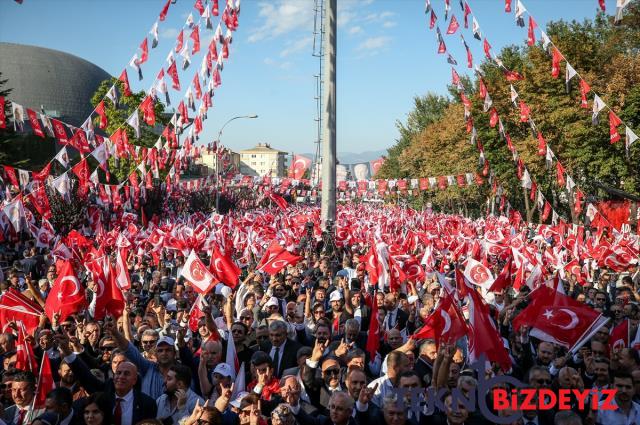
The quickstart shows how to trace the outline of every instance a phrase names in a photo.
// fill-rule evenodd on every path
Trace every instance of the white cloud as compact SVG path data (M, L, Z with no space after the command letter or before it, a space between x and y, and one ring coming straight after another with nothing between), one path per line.
M271 39L291 32L295 30L303 29L311 32L313 27L314 9L314 2L311 0L279 0L270 3L264 2L259 3L259 10L258 17L264 22L249 36L248 41L252 43L267 39Z
M161 30L159 34L161 38L166 38L170 39L172 38L176 38L179 33L179 30L175 28L166 28L162 30Z
M367 52L372 55L376 54L380 50L388 46L391 41L391 37L382 36L377 37L372 37L368 38L361 43L356 47L356 51L367 53Z
M267 65L270 66L275 64L275 61L271 58L265 58L263 62Z
M382 24L383 28L392 28L396 26L397 24L397 22L393 21L387 21Z
M312 45L313 37L309 35L309 37L302 38L292 42L288 42L283 49L280 54L281 57L286 57L290 55L305 49ZM308 50L311 51L311 49Z
M348 31L348 33L353 35L355 34L359 34L363 32L363 31L362 27L358 26L352 26Z

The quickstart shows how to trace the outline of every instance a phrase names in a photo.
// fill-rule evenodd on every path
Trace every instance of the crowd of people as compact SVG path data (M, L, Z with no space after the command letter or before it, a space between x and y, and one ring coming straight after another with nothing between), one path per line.
M129 236L132 244L127 261L131 287L125 291L122 313L97 319L94 315L98 286L86 262L87 246L67 247L78 278L86 291L87 307L66 316L42 314L33 335L20 336L21 325L2 299L18 293L43 308L59 278L61 260L48 249L36 248L33 240L0 243L3 265L0 345L2 424L459 425L461 424L513 423L523 425L640 424L640 354L632 342L640 319L640 269L635 259L620 273L578 254L578 273L562 271L544 255L552 251L565 265L577 251L564 243L570 237L556 229L492 218L477 220L395 209L341 206L335 237L320 232L317 210L251 212L207 221L226 251L240 267L238 282L220 282L203 295L183 275L187 251L174 249L171 243L151 245L146 239L154 230L116 231ZM462 276L468 257L480 260L497 277L511 255L516 237L521 247L541 261L543 276L533 280L528 261L519 263L524 272L519 286L517 266L507 276L507 286L491 290L475 286L508 354L508 365L499 365L486 353L491 363L480 368L473 364L471 341L484 335L465 335L454 340L443 337L451 323L429 329L446 298L465 316L461 324L474 332L468 292ZM530 303L537 287L555 282L555 289L610 319L573 350L532 332L531 327L515 328L514 320ZM574 396L564 408L558 404L525 410L516 407L497 409L491 392L478 393L479 382L506 374L528 388L558 393L560 390L615 389L613 411L597 408L602 401L579 404ZM273 274L265 273L260 256L275 238L300 257ZM399 263L418 264L419 271L401 273L401 280L383 276L393 265L368 264L372 247L383 245ZM639 239L632 235L614 235L613 232L596 235L612 246L621 241L637 253ZM55 387L47 391L42 405L37 400L42 384L43 357L48 358ZM628 338L622 345L610 344L613 329L626 322ZM270 228L249 231L249 241L238 242L244 220ZM441 403L429 410L427 399L437 393ZM115 265L117 248L102 247ZM589 232L579 243L591 243L597 232ZM475 395L466 405L455 394ZM85 237L93 237L90 225L84 227ZM262 242L247 251L252 239ZM202 251L201 259L209 265L209 257ZM479 405L489 406L491 417Z

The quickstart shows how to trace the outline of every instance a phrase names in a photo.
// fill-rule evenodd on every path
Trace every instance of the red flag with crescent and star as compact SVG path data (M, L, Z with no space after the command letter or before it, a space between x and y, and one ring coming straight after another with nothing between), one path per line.
M81 310L86 306L86 301L85 292L76 275L70 260L65 260L54 283L46 300L45 308L45 312L50 321L53 321L54 314L59 313L58 323L63 322L68 316Z

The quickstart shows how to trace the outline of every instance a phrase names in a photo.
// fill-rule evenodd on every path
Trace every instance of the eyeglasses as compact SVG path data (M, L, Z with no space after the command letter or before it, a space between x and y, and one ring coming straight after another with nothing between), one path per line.
M536 382L541 385L551 385L552 381L549 379L544 379L540 378L542 379L537 379Z
M253 319L253 317L251 316L242 316L241 315L240 320L244 321L248 321Z
M323 372L327 375L329 375L338 376L340 373L340 369L328 369Z
M314 311L314 314L322 314L325 312L322 310L317 310L319 311Z
M117 347L108 346L104 346L106 347L101 347L101 350L106 351L112 351Z
M147 341L143 340L142 343L144 345L149 345L156 344L158 340L154 340L156 339L152 340L145 340Z

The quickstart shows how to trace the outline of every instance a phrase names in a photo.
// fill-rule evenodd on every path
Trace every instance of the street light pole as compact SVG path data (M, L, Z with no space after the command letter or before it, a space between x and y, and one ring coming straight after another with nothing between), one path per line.
M322 120L324 135L322 142L322 177L321 221L322 228L330 231L336 216L336 59L337 37L337 0L325 0L325 58L326 88L323 94L323 116Z
M214 164L216 179L216 211L219 212L220 187L219 186L219 160L216 148L215 156L215 160ZM217 146L220 146L220 139L224 129L229 123L235 120L244 118L249 119L257 119L259 115L254 114L250 115L237 116L232 118L225 122L219 131L217 139Z

